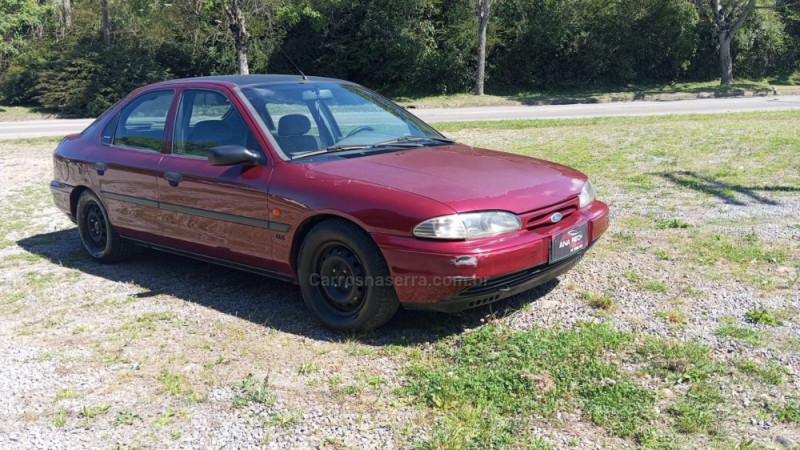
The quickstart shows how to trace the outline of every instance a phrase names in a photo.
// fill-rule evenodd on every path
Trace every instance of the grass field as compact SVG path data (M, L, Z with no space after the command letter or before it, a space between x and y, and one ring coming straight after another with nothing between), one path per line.
M800 95L800 74L780 80L737 80L734 85L721 86L718 81L685 83L674 83L667 85L634 85L625 87L605 86L589 89L525 92L526 91L491 92L486 95L478 96L468 93L414 97L399 97L394 100L405 106L413 106L419 108L447 108L481 106L522 105L550 105L565 104L622 102L638 100L681 100L701 98L766 95Z
M403 311L383 329L367 334L342 335L324 330L307 313L295 286L172 256L147 252L123 264L102 267L83 255L74 226L53 208L47 188L53 139L0 142L4 219L0 224L0 394L11 406L0 411L0 448L20 442L118 448L189 446L460 449L465 448L782 448L800 443L800 117L794 112L717 115L439 124L437 128L458 141L557 161L585 171L613 212L611 229L577 268L560 279L506 302L454 316Z

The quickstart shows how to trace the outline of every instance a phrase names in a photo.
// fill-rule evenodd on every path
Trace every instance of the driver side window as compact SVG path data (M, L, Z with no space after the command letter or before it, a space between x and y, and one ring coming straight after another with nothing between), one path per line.
M233 145L241 146L263 153L254 136L238 111L231 103L227 96L217 91L198 89L188 89L183 92L178 109L173 142L173 154L201 158L206 158L209 149L216 146Z

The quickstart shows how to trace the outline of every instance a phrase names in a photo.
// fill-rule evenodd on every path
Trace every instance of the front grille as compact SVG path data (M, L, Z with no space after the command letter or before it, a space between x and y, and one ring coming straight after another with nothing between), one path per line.
M579 209L579 199L577 197L543 208L527 212L520 215L525 229L532 230L554 224L549 218L558 211L562 214L562 221Z

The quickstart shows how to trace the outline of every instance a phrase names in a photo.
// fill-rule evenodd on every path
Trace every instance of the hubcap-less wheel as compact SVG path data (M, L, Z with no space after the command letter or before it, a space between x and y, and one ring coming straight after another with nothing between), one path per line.
M91 250L96 253L100 253L106 248L107 242L107 224L104 216L99 206L95 203L90 203L86 209L86 234L88 238L86 242L92 247Z
M318 289L323 298L333 311L342 315L351 315L358 312L361 308L367 293L366 279L363 266L353 251L343 244L336 242L323 247L316 252L313 265L319 275Z
M297 262L298 282L305 302L313 314L327 326L340 330L368 330L380 326L390 319L400 306L393 286L389 269L379 249L369 235L355 224L339 219L327 219L314 226L304 238L300 248Z
M76 215L79 233L83 246L90 255L97 260L106 263L111 263L123 260L130 254L131 244L121 238L109 220L109 216L100 199L92 191L84 190L78 199L76 207Z

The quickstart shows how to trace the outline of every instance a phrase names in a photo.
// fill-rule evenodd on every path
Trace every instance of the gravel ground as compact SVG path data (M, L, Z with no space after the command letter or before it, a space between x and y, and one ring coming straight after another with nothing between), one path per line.
M757 414L754 404L765 399L797 398L800 391L800 300L796 266L769 266L770 286L764 289L753 282L753 273L731 272L729 266L697 266L676 251L666 260L648 251L622 252L625 240L612 229L575 270L548 284L502 304L453 316L403 311L383 329L365 336L340 335L323 329L306 312L295 286L148 250L124 265L98 266L83 255L74 226L53 207L47 190L52 142L3 146L0 206L10 212L0 234L0 359L0 448L18 449L35 448L407 448L429 432L434 420L426 410L409 404L393 392L402 384L408 349L427 350L438 341L496 320L519 330L537 326L570 327L580 321L609 321L620 330L704 343L722 360L750 359L781 364L788 372L784 384L756 389L734 383L724 386L725 393L741 405L729 431L734 438L753 438L760 446L791 447L800 441L799 427L770 422ZM766 193L776 206L738 193L746 208L694 191L678 191L665 180L646 192L622 192L601 179L597 182L612 208L614 225L642 216L677 218L695 228L737 238L753 231L761 241L784 241L792 262L800 258L800 196L795 192ZM592 448L632 446L577 416L565 411L558 426L543 420L534 431L556 447ZM679 244L686 230L633 229L633 246L671 249ZM770 344L757 346L718 336L717 330L726 317L765 334ZM779 327L745 325L745 314L757 306L789 312ZM582 290L611 296L618 307L611 313L601 312L587 305ZM642 279L664 282L665 292L645 290L621 274L634 270ZM687 319L680 325L657 315L669 308L679 308ZM269 394L263 399L241 387L249 376ZM670 211L638 201L645 198L672 205ZM467 132L452 136L462 141L481 140Z

